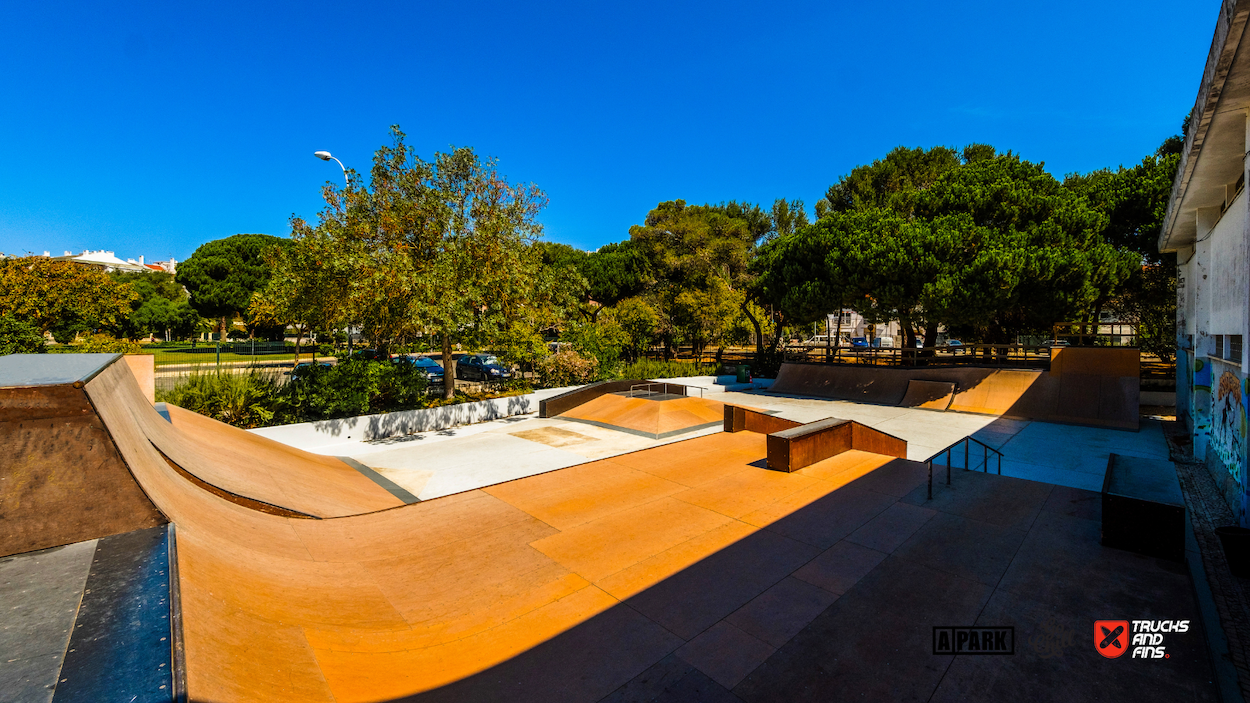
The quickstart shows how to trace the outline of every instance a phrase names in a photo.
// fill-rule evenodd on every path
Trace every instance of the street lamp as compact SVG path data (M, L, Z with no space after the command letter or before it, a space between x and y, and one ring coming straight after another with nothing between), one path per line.
M339 164L341 169L342 169L345 180L345 185L349 185L346 170L341 161L331 155L331 153L327 151L316 151L314 155L324 161L328 161L333 160Z
M327 151L316 151L313 155L324 161L328 161L333 160L339 164L344 176L345 182L345 186L350 187L346 170L341 161L334 157ZM350 359L352 347L352 338L351 325L349 321L346 329L347 335L347 344L348 356Z

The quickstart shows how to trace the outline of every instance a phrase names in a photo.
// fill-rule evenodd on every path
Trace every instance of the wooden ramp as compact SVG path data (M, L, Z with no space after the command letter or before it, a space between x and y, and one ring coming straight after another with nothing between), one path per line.
M912 380L908 381L907 391L899 405L903 407L911 407L944 411L950 406L955 394L955 384L950 382Z
M598 700L707 626L658 624L618 604L760 531L893 460L854 450L788 475L756 466L765 453L765 435L749 432L717 434L391 510L324 520L272 515L225 500L189 481L161 455L150 438L167 432L170 424L144 399L128 368L114 363L89 383L85 390L139 486L175 525L188 699L223 701L381 701L437 689L496 666L594 618L597 627L626 628L568 650L567 657L593 656L595 674L553 673L539 689L520 688L508 698ZM810 551L788 556L797 570L821 549L800 547ZM747 599L767 588L771 580L744 594ZM570 688L561 694L550 687L555 680Z
M631 396L627 394L608 393L581 404L559 415L561 419L582 422L620 431L658 439L674 436L719 425L723 422L724 404L699 397L667 395L655 396Z
M946 409L1011 418L1132 430L1139 429L1140 362L1137 348L1065 348L1052 350L1051 370L974 367L893 368L812 364L783 364L770 393L896 406L925 407L910 404L932 392L930 384L951 384L955 388ZM942 403L940 397L927 402ZM922 381L922 387L910 385Z

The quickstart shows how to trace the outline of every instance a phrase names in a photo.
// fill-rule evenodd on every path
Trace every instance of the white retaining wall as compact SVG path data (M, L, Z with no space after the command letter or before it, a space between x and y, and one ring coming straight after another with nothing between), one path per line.
M536 412L541 400L577 388L544 389L529 394L422 409L254 429L249 431L285 444L307 450L340 443L391 438L419 432L439 430Z

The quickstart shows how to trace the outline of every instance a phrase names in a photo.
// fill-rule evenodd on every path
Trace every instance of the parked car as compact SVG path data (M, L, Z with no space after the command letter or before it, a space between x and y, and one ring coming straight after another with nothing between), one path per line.
M799 343L806 347L821 347L832 346L837 344L835 335L819 334ZM839 346L844 346L847 342L844 336L843 341Z
M368 349L360 349L353 352L350 358L372 361L385 361L390 357L374 349L366 348Z
M852 349L865 349L869 348L869 340L865 337L854 337L850 340Z
M496 356L483 354L465 355L456 361L456 378L467 380L492 381L505 380L511 377L511 372L500 363Z
M967 349L963 349L963 342L956 339L949 339L944 345L946 349L952 353L952 355L958 354L962 351L966 353Z
M1044 348L1063 347L1071 346L1067 340L1058 340L1052 339L1044 342L1040 345Z
M889 336L883 336L879 337L875 337L871 343L873 348L892 348L895 346L893 337Z
M284 372L285 375L289 375L294 379L303 378L310 374L315 366L325 368L333 367L331 363L324 361L315 362L308 361L298 363L291 371Z
M415 357L404 355L393 357L392 362L396 364L405 364L410 365L425 373L431 385L441 385L445 379L445 371L443 367L428 357L421 355Z

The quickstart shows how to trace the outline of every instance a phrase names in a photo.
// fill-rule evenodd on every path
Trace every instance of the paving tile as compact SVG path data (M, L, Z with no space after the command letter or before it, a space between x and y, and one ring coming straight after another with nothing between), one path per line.
M816 548L761 529L628 599L629 605L684 639L690 639L750 601L815 557L819 552Z
M895 503L847 537L847 540L888 554L893 551L924 525L931 518L935 515L936 511L903 503Z
M1146 618L1175 597L1175 581L1188 582L1188 571L1184 565L1100 545L1101 523L1043 510L1038 517L999 584L999 588L1027 595L1041 602L1060 607L1065 603L1078 602L1095 595L1102 601L1109 612L1137 612L1143 615L1125 615L1123 619ZM1157 618L1172 618L1162 612Z
M956 657L930 700L945 703L1008 700L1035 701L1080 701L1094 699L1099 693L1115 691L1107 699L1131 701L1218 701L1211 683L1211 675L1198 614L1186 584L1178 578L1168 612L1159 618L1191 620L1191 630L1183 635L1165 636L1169 657L1166 661L1135 659L1125 655L1111 661L1095 654L1090 631L1094 620L1109 617L1099 599L1092 597L1059 605L1042 602L1025 595L999 590L993 595L975 624L985 626L1015 626L1015 655L1009 656ZM1124 614L1123 618L1133 620L1139 616Z
M694 666L716 682L727 688L731 689L775 651L773 647L726 622L719 622L677 650L677 656Z
M831 492L824 492L826 487L822 484L795 493L762 509L743 516L743 521L799 541L824 549L830 547L897 502L892 496L845 486Z
M1053 487L1049 484L958 469L952 470L952 482L950 486L945 485L945 470L935 466L933 500L927 499L927 483L914 489L902 502L934 509L944 512L1017 529L1027 530L1039 511L1046 502Z
M683 486L644 472L635 470L607 461L602 461L569 468L561 471L488 487L483 491L523 510L553 527L562 530L684 490Z
M838 595L844 593L886 558L888 554L845 540L837 543L794 573L794 577Z
M735 473L674 494L674 498L736 518L764 507L798 491L819 483L818 479L791 473L752 468L748 470Z
M1088 520L1101 521L1101 494L1097 492L1064 486L1055 486L1042 509Z
M495 666L444 686L421 694L418 700L463 703L507 701L511 703L547 703L551 701L595 701L609 695L672 653L683 642L626 606L616 605ZM464 658L472 659L471 652L465 651Z
M767 701L786 702L844 700L886 702L927 700L953 657L932 655L932 626L936 623L973 623L993 589L978 583L890 556L735 687L732 691L746 702Z
M907 495L918 486L926 483L928 474L926 466L918 462L896 459L849 484L858 489L873 491L900 498Z
M756 532L758 528L736 521L731 522L702 534L597 581L595 585L622 601L629 598L664 580L679 573Z
M603 699L601 703L740 703L740 699L693 666L675 655L669 655Z
M727 617L726 621L774 647L780 647L797 633L838 598L835 594L793 577L788 577L763 593Z
M991 586L997 584L1026 536L1026 532L945 513L938 513L920 530L894 551L894 556L966 578Z
M633 509L615 513L533 542L531 546L592 582L635 564L701 534L708 532L728 523L731 519L721 514L669 498L661 498Z

